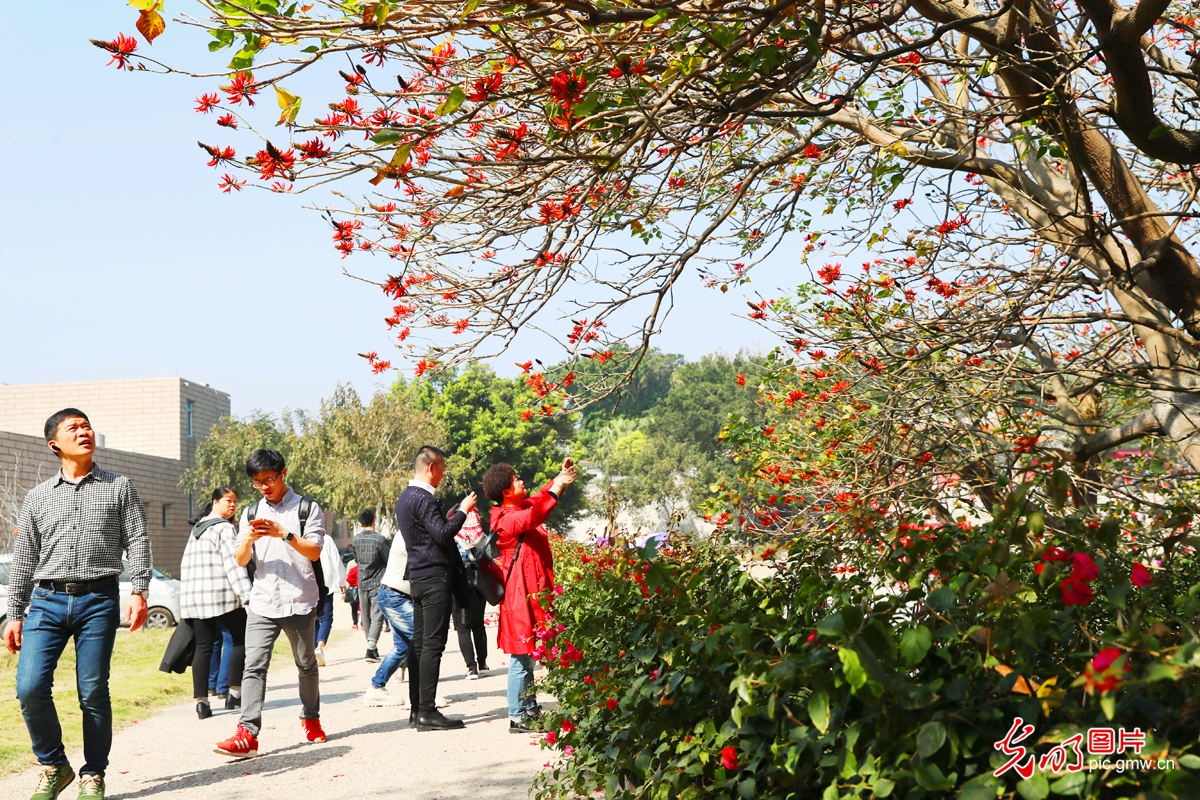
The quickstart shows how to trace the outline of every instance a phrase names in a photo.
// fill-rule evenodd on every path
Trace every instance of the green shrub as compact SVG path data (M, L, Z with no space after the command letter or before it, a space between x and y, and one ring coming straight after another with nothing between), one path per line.
M1057 520L1053 542L1018 494L993 521L976 529L904 527L851 544L814 537L792 541L786 553L672 539L669 551L556 544L556 619L544 638L541 660L551 667L544 687L561 700L546 741L561 757L536 782L539 798L577 797L604 788L609 798L968 798L1200 798L1196 746L1200 725L1200 645L1193 626L1200 610L1200 565L1190 550L1169 554L1151 586L1136 588L1117 545L1117 520L1091 527L1079 519ZM1037 731L1022 743L1040 759L1058 744L1093 727L1141 729L1147 737L1139 758L1171 758L1178 769L1102 770L992 774L1009 759L996 748L1019 716ZM1096 596L1086 604L1066 605L1066 587ZM763 578L751 576L750 561L768 566Z

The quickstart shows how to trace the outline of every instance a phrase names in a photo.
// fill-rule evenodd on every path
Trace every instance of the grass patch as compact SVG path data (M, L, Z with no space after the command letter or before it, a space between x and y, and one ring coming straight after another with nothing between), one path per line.
M158 668L173 629L140 631L132 634L122 627L117 633L111 667L110 684L115 732L149 716L159 709L192 700L192 678L190 670L183 674L163 673ZM0 647L0 774L16 772L36 765L28 734L15 693L17 656ZM70 754L82 747L81 715L75 681L75 655L73 643L69 643L56 668L54 697L63 731L66 750ZM295 669L290 646L285 635L280 635L273 650L271 672L286 668Z

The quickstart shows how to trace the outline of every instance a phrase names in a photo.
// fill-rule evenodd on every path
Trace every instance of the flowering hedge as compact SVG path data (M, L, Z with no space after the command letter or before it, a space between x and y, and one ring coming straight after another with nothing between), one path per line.
M1119 554L1115 519L1098 526L1066 517L1052 538L1018 490L987 525L968 531L956 526L897 531L893 541L857 551L858 564L873 555L872 569L846 570L846 553L820 537L798 538L784 552L672 539L669 551L557 544L556 574L565 591L555 598L556 618L544 633L542 660L551 667L544 685L562 704L550 717L546 745L559 755L537 781L540 798L577 797L602 788L610 798L934 798L1194 798L1199 796L1200 646L1193 624L1200 612L1200 564L1187 552L1153 572ZM1144 734L1141 751L1104 758L1173 759L1176 769L1073 770L1077 757L1088 758L1092 728Z

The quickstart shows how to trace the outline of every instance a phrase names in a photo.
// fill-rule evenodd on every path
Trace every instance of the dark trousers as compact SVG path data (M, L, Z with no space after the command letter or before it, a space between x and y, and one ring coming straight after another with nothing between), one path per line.
M480 666L487 663L487 636L484 621L484 602L474 590L463 592L462 602L456 601L454 607L453 622L462 654L469 672L476 672Z
M228 631L233 641L228 679L231 686L240 687L244 665L246 613L244 609L240 607L219 617L200 619L189 619L195 635L195 652L192 665L194 697L203 699L208 697L209 680L214 642L223 635L223 629Z
M409 659L410 705L420 714L428 714L435 711L435 703L441 660L447 641L453 604L450 574L442 574L410 580L413 600L413 632L412 649Z

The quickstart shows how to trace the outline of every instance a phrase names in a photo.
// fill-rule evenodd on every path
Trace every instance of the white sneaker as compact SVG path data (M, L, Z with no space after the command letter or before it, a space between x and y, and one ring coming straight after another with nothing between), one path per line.
M364 695L364 700L367 706L372 707L395 706L403 706L407 705L407 699L394 696L389 693L386 688L377 688L372 685L366 691Z
M478 672L474 671L469 671L466 676L466 680L471 681L479 680L479 676Z
M324 653L323 648L319 647L315 647L314 653L318 667L322 667L326 666L326 662Z

